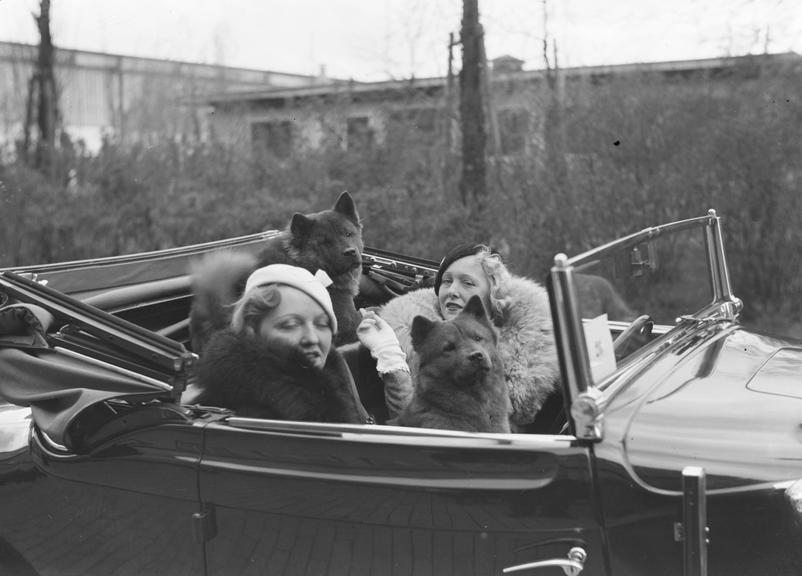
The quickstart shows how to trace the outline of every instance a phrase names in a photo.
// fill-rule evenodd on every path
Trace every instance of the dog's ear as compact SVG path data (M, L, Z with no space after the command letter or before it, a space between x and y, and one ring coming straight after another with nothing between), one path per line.
M338 198L334 206L333 210L345 216L355 224L359 226L359 216L352 198L347 191L343 191Z
M411 327L411 335L413 347L418 348L431 332L436 323L423 316L414 316Z
M483 320L487 321L487 312L478 294L471 297L462 311L462 313L469 314L480 320Z
M304 215L299 213L295 213L292 218L290 226L290 230L293 237L302 239L308 237L311 233L314 223L311 219Z

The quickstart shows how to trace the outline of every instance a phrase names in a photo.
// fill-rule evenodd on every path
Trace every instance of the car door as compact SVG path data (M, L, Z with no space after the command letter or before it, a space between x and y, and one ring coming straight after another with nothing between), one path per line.
M587 553L586 569L592 574L605 574L588 451L571 436L475 434L393 427L314 424L234 418L207 426L200 470L200 497L214 524L207 535L208 574L383 574L500 574L503 569L545 560L566 560L570 549L580 548ZM564 574L558 566L522 571L527 574Z
M31 430L30 447L2 454L0 465L0 573L14 575L62 576L72 574L84 576L131 575L197 575L203 572L203 552L201 543L193 537L193 517L198 513L197 466L200 455L202 429L188 423L155 426L123 435L89 454L76 454L50 444L37 428Z

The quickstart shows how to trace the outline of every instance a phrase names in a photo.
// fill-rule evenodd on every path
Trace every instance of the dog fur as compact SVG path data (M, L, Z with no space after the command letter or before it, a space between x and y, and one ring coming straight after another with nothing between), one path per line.
M532 279L513 275L508 288L507 303L504 308L502 320L495 324L498 331L498 352L501 357L512 409L511 423L520 428L530 425L548 398L559 392L559 367L547 290ZM402 350L406 353L413 380L417 380L419 360L411 341L411 323L415 316L421 315L433 320L442 320L437 296L432 288L423 288L392 299L379 311L379 315L389 323L398 337ZM400 388L387 395L391 418L406 405L413 392L410 385L409 391Z
M509 416L510 404L502 363L497 350L497 335L478 296L473 296L457 317L448 321L434 321L422 316L416 316L413 320L411 333L413 345L420 362L418 375L412 400L393 423L398 425L479 432L510 432Z
M332 209L310 214L295 213L285 229L266 241L266 245L257 256L229 251L211 253L191 265L193 301L190 313L190 329L192 350L200 354L212 333L228 326L231 305L240 297L248 276L257 268L271 264L281 263L302 267L313 273L323 269L334 282L328 287L339 328L335 345L356 341L356 328L361 318L354 305L354 296L358 293L362 261L362 226L352 198L347 192L342 192Z

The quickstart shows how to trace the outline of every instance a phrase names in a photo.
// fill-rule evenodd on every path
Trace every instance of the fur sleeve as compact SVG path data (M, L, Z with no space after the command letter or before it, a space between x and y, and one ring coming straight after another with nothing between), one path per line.
M499 353L504 364L505 378L509 389L512 408L511 422L518 425L524 425L532 422L548 396L559 387L559 367L547 291L534 281L520 277L512 277L510 301L499 329Z
M327 409L327 416L332 421L362 424L368 422L370 418L368 413L361 402L355 383L346 361L336 349L332 348L329 354L325 369L330 378L331 402Z
M402 370L395 371L386 373L381 376L384 386L385 394L385 401L389 419L396 418L411 401L413 396L414 386L409 372Z

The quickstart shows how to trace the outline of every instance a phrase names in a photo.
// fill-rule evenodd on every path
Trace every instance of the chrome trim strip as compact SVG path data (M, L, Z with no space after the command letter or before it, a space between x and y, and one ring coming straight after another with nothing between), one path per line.
M223 470L285 478L308 480L319 480L335 482L345 482L367 485L437 489L456 489L473 491L492 490L505 490L518 491L542 489L553 482L553 477L514 478L484 477L473 475L469 477L437 477L386 475L352 474L329 472L244 464L206 458L200 463L203 470Z
M203 252L213 249L232 248L246 244L258 242L279 234L279 229L266 231L222 240L218 240L178 247L146 252L141 252L129 255L111 256L29 266L10 267L0 269L27 272L35 271L41 273L58 271L77 267L110 265L143 261L158 258Z
M514 449L529 450L534 449L573 448L577 446L577 438L571 435L475 433L451 430L418 428L384 425L362 424L344 424L275 420L230 416L224 421L215 424L226 424L231 427L280 434L298 434L319 437L328 437L374 443L386 443L457 447L502 446L506 449Z

